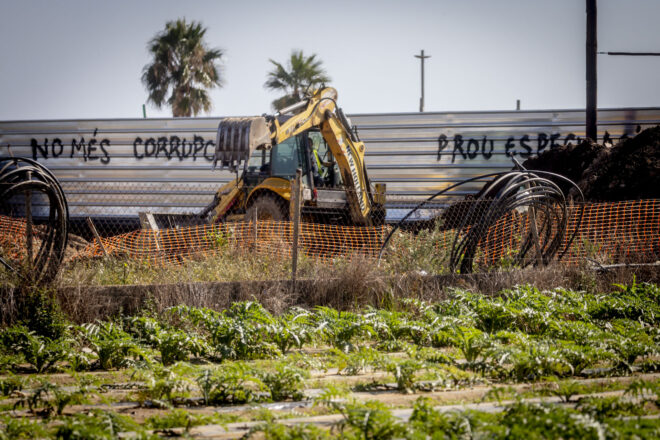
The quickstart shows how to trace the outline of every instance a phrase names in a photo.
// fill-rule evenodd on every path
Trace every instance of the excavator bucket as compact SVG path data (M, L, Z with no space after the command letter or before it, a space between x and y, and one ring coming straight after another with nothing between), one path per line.
M224 118L219 124L217 132L214 166L214 169L218 163L221 170L227 168L234 173L242 163L248 160L254 150L258 148L266 149L271 148L271 141L270 132L265 117L250 117L248 118Z

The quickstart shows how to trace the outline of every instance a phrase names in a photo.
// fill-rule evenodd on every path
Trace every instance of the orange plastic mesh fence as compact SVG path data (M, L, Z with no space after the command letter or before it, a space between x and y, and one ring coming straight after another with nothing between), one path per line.
M566 237L559 248L558 255L565 251L562 263L575 265L589 258L602 263L651 262L660 259L660 200L632 201L600 203L588 203L581 207L570 207ZM260 221L256 223L242 222L195 226L155 231L143 229L107 238L101 238L107 254L165 264L181 262L187 259L216 255L229 249L244 249L252 254L291 257L293 226L291 222ZM376 258L390 226L364 227L300 223L299 252L311 258L326 259L359 255ZM530 227L530 216L513 210L500 218L489 228L480 244L476 259L476 266L485 267L501 264L512 256ZM411 250L411 244L429 238L433 241L430 251L449 251L458 231L449 229L431 231L399 232L388 248L389 255L404 255ZM5 256L17 257L25 245L25 221L0 216L0 249ZM83 258L103 255L103 250L96 239L71 258ZM578 232L571 245L567 247L567 240L573 235L580 216L580 208L584 208ZM544 214L538 214L537 219L540 235L544 233ZM547 221L546 226L551 229L557 226Z
M105 249L109 254L149 260L156 262L170 263L193 257L197 258L213 255L228 249L242 248L258 255L272 255L284 257L290 257L292 251L293 233L293 222L273 221L259 221L256 225L252 222L240 222L211 225L194 226L156 231L148 230L139 230L102 240ZM300 223L299 250L312 258L333 258L361 253L367 256L377 256L382 241L383 227L373 228L328 225L309 223ZM93 241L89 246L79 253L78 257L103 255L103 250L97 241Z
M22 219L11 218L4 216L0 216L0 255L3 255L14 261L21 260L27 255L26 247L26 238L27 223Z

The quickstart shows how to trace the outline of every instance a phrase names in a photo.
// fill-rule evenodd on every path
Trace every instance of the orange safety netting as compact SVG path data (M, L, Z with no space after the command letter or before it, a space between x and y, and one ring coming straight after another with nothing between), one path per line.
M80 252L77 256L102 256L105 250L109 254L170 263L193 257L197 258L216 254L231 249L241 248L259 255L291 256L293 237L293 223L282 221L260 221L256 223L250 222L240 222L211 225L202 225L155 231L142 229L113 237L101 239L103 247L95 239L87 248ZM373 257L379 253L384 227L375 228L327 225L311 223L300 223L299 244L300 253L317 258L332 258L352 255L359 253Z
M569 264L576 264L586 258L590 258L602 263L619 263L654 262L660 259L660 200L641 200L633 201L598 203L588 203L584 205L584 214L575 239L563 260ZM574 208L574 215L569 218L568 232L572 233L576 228L578 210Z
M588 259L600 264L653 262L660 259L660 200L642 200L636 201L589 203L569 207L569 214L566 229L556 255L564 264L575 265ZM490 229L480 244L483 253L479 262L483 266L493 265L502 260L511 257L512 252L518 251L521 239L530 233L530 219L529 212L523 214L513 211L499 219ZM537 223L542 224L544 219L544 213L537 213ZM550 232L555 233L557 224L552 224ZM536 250L532 248L529 253L533 259ZM539 228L538 234L542 235L543 229Z
M100 240L103 246L95 239L71 258L102 256L106 251L109 255L146 260L164 264L215 255L230 249L243 249L256 255L271 255L285 258L291 256L293 239L293 226L292 222L260 221L256 223L243 222L184 227L157 231L142 229ZM566 234L556 256L563 255L562 262L573 266L589 258L603 264L612 263L653 262L660 259L660 199L622 202L592 203L570 207ZM359 255L376 258L390 226L366 227L300 223L299 253L312 258L326 259ZM501 264L518 251L521 239L530 231L530 216L513 210L498 219L487 231L480 243L480 250L475 261L478 267L486 267ZM449 251L458 232L449 229L423 232L399 232L398 237L392 240L388 249L389 255L404 255L423 240L430 239L434 242L429 251ZM20 248L25 244L25 225L23 221L0 216L0 250L11 257L20 254ZM544 213L537 216L540 234L544 233L542 227ZM567 243L575 231L581 214L582 218L572 243ZM550 229L556 228L556 224L548 223Z
M27 223L22 219L18 219L0 215L0 256L3 255L14 261L23 259L27 253L26 248L27 241L26 240Z

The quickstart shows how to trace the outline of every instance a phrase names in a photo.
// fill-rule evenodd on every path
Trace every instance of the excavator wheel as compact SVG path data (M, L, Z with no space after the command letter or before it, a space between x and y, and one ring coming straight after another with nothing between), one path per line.
M253 219L256 211L258 220L273 220L278 221L287 220L289 219L287 202L283 199L279 197L267 194L259 196L251 203L246 212L245 220L249 221Z

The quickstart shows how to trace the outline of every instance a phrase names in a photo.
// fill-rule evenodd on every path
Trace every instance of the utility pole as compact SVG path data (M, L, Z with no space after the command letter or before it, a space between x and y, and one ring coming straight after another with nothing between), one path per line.
M420 112L424 112L424 60L431 57L432 56L425 56L424 54L424 50L421 50L421 54L419 55L414 55L415 57L420 59L421 63L421 87L420 108Z
M590 138L597 143L597 44L597 0L586 0L586 10L587 16L586 27L587 31L586 40L586 137Z

